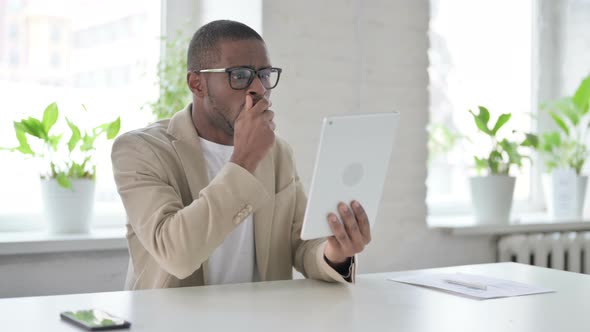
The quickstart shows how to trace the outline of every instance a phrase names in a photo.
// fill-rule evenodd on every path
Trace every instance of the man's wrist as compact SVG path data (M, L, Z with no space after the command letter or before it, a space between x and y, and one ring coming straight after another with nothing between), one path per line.
M232 155L231 159L230 157L230 162L234 163L250 172L251 173L253 173L255 169L255 167L250 163L242 158L236 157Z
M349 259L351 257L336 258L326 254L327 253L324 253L324 257L327 263L331 266L339 266L346 263Z
M339 263L335 263L331 261L324 254L324 259L327 264L337 272L345 278L351 277L350 276L350 270L351 265L353 262L353 257L347 257L344 261Z

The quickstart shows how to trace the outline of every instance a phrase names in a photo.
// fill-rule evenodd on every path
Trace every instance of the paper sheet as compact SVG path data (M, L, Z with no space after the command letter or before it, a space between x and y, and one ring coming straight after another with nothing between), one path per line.
M410 284L436 288L480 299L487 299L505 297L528 295L553 292L554 290L549 289L506 280L477 275L460 273L434 274L426 274L416 274L399 276L388 278L390 280ZM477 289L473 286L484 285L486 289ZM458 285L449 281L457 281L466 285Z

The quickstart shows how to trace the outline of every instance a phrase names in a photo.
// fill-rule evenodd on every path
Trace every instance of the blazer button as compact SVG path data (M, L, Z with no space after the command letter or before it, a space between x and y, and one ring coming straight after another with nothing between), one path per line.
M233 218L233 222L236 226L237 225L241 222L242 219L241 216L237 215Z

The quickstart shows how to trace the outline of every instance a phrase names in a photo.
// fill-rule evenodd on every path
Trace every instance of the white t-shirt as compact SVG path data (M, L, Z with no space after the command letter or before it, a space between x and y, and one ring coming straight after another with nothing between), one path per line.
M209 258L207 277L207 284L211 285L249 282L256 281L257 278L255 254L253 215L251 214L235 229L229 234L221 245L215 249ZM233 146L222 145L200 138L200 142L201 146L207 166L209 181L213 179L230 159L234 149Z

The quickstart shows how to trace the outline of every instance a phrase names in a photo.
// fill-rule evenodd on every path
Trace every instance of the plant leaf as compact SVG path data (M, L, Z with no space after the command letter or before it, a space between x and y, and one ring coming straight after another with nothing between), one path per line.
M72 132L72 136L71 136L69 141L68 142L68 148L70 153L73 151L81 139L81 133L78 127L74 124L67 118L66 119L67 123L70 128Z
M54 163L52 162L50 162L51 176L51 177L56 178L57 176L56 168Z
M581 110L582 115L588 112L590 100L590 75L583 79L573 97L573 102L578 109Z
M580 115L584 115L582 114L578 114L581 113L581 110L572 105L570 105L573 107L564 108L563 111L564 114L569 120L574 127L577 126L580 120Z
M19 122L14 122L14 126L16 137L19 143L19 147L16 148L12 150L16 150L22 152L20 153L26 154L35 155L30 146L28 143L27 136L26 138L24 126Z
M477 170L478 174L481 174L481 171L487 168L488 164L487 160L483 158L479 158L476 156L474 157L476 172Z
M57 146L63 135L64 134L62 134L55 136L56 135L51 135L48 139L48 143L54 151L57 151Z
M494 126L494 127L492 130L492 134L495 135L496 135L497 131L511 118L511 114L507 113L500 115Z
M544 109L548 111L553 112L562 118L561 116L564 116L571 121L570 122L574 127L578 124L582 115L581 111L574 103L572 97L563 97L551 102L546 105Z
M24 129L26 133L32 136L42 139L42 140L47 141L48 137L44 129L44 127L41 121L35 118L31 117L27 118L29 119L24 119L20 122L23 126Z
M59 185L64 188L68 189L72 189L71 181L70 181L67 176L64 172L60 172L58 173L57 174L56 179Z
M529 133L525 133L525 138L523 142L522 141L521 146L525 147L529 147L536 148L539 146L539 138L537 135Z
M86 178L90 178L90 176L86 170L86 166L87 162L92 158L88 155L81 164L77 163L73 160L69 166L69 170L68 175L71 178L75 178L79 179Z
M561 137L558 131L553 131L551 132L543 133L542 138L540 142L540 146L541 150L547 152L551 152L558 147L562 145L561 142Z
M478 129L484 133L485 133L491 136L491 132L487 127L486 121L485 123L481 116L475 114L473 111L469 110L469 111L473 116L475 123Z
M569 130L567 126L561 117L558 116L555 112L551 111L549 111L550 116L552 117L554 121L562 130L568 137L569 135Z
M500 172L500 164L503 160L502 156L500 152L494 149L490 152L488 160L488 164L489 168L491 174L499 174Z
M108 124L107 131L107 139L111 140L112 139L116 137L119 132L120 128L120 118L119 116L116 120Z
M96 138L96 136L92 136L87 134L89 133L85 133L82 139L82 144L80 148L81 151L86 152L94 149L94 142Z
M480 118L487 127L490 117L490 113L488 109L482 106L478 106L479 112L479 116Z
M44 112L42 122L44 130L45 133L48 134L50 130L57 121L59 113L57 104L54 102L47 106Z
M503 139L499 144L507 155L508 155L508 164L514 164L521 168L522 165L522 157L518 150L518 145L515 143L511 142L506 139Z

